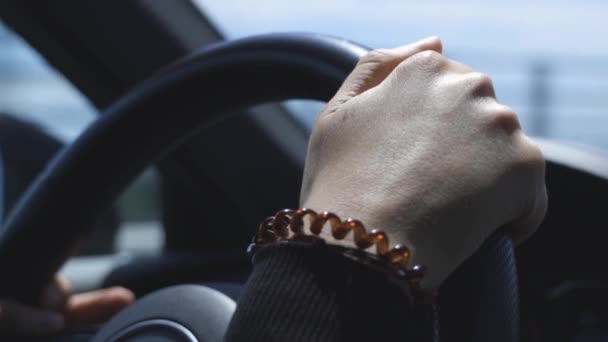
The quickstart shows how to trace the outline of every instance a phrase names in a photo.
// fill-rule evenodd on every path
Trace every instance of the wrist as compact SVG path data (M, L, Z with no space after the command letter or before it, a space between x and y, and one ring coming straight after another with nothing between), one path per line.
M363 222L368 231L375 229L383 231L389 236L388 244L390 249L398 244L405 245L413 252L415 248L407 237L407 233L409 224L406 222L399 222L391 213L396 211L381 209L381 207L372 203L366 204L362 202L370 202L359 199L358 204L354 203L347 203L330 198L318 197L311 197L301 203L301 207L311 209L317 212L328 211L334 213L344 219L352 218ZM345 246L356 248L350 233L347 239L341 240L335 239L332 235L330 229L322 231L323 237L327 239L326 241ZM368 248L369 252L375 253L374 248Z
M406 245L398 244L389 248L389 239L387 234L383 231L375 229L368 229L361 221L350 218L343 220L334 213L326 211L318 212L309 208L301 208L296 210L286 209L281 210L261 223L255 236L248 249L252 256L263 246L276 243L299 244L320 244L326 246L330 250L385 274L405 288L420 289L420 281L424 276L426 268L422 265L410 264L410 250ZM344 241L348 236L349 240Z
M431 290L437 289L445 279L444 268L440 263L442 251L434 250L428 244L433 241L421 241L413 236L409 236L408 232L423 231L412 227L421 223L407 222L394 217L394 210L377 209L370 206L359 206L355 208L348 205L334 205L324 204L320 201L308 200L303 203L303 207L318 211L327 210L335 213L342 218L352 218L363 222L369 231L376 229L384 231L389 237L388 241L389 249L399 245L407 246L410 252L409 266L418 265L426 266L425 276L420 283L423 288ZM338 239L333 236L330 229L323 229L319 235L329 244L356 249L358 248L353 238L353 233L349 233L344 239ZM376 255L375 246L370 246L365 251ZM433 250L433 253L425 253L425 251Z

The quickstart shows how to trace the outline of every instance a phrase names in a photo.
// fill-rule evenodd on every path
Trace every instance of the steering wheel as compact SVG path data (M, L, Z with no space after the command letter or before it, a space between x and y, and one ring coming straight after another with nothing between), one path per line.
M199 52L162 71L136 88L114 104L71 145L60 154L38 178L10 215L0 242L0 273L6 275L0 283L0 295L18 299L24 302L34 304L45 286L76 247L90 225L117 197L139 173L185 139L226 116L257 104L298 98L328 101L368 49L346 40L318 35L273 34L248 38L216 45ZM492 237L440 290L439 320L441 341L517 341L519 325L517 279L512 243L499 233Z

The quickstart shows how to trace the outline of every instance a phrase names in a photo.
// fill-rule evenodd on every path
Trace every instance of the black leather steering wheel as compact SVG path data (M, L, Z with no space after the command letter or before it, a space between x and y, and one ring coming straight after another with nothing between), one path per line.
M28 190L7 220L5 233L0 240L0 296L9 296L30 303L35 303L43 288L85 235L84 227L88 227L116 198L137 175L187 137L232 113L260 103L298 98L324 100L330 99L367 49L352 42L320 35L265 35L220 44L213 46L175 64L143 83L114 104L73 143L59 155ZM519 325L517 281L512 243L502 235L495 235L448 283L445 289L440 290L440 317L442 341L517 341Z

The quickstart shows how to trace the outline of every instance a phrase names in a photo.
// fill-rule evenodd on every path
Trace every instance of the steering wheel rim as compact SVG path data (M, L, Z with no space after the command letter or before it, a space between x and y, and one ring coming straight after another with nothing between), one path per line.
M189 136L227 115L257 104L299 98L327 101L331 98L362 56L369 50L346 40L320 35L271 34L218 44L181 61L161 72L132 91L113 105L72 144L53 160L17 204L6 222L5 231L0 240L0 271L11 276L0 282L0 295L15 298L27 303L35 304L42 290L87 232L83 227L87 227L122 191L144 168L158 159ZM492 317L495 332L493 340L500 341L502 333L505 341L513 341L511 334L520 323L511 320L505 324L503 316L489 311L485 316L478 314L474 325L487 325L480 321ZM488 340L486 333L455 331L448 339ZM504 238L498 238L506 245L501 249L512 252L498 256L499 260L513 258L512 247ZM28 246L36 252L35 258L22 246ZM503 271L514 277L514 268ZM257 85L258 80L264 80L264 88ZM487 248L487 252L497 252L496 248ZM97 175L94 181L86 175ZM179 117L170 115L179 111ZM99 170L106 171L99 176Z

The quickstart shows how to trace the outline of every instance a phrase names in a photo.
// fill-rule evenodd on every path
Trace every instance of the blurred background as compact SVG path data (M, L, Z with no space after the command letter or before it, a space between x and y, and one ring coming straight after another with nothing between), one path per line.
M439 35L443 40L445 54L490 75L494 81L499 99L514 108L520 114L524 128L529 134L566 140L578 144L584 144L608 151L608 54L608 26L605 21L608 10L608 2L600 0L575 1L555 0L526 1L437 0L423 1L385 0L371 1L349 0L308 0L300 2L273 0L260 0L253 2L242 0L198 0L197 4L208 14L219 29L230 39L261 33L279 31L296 31L324 33L346 38L373 48L398 46L431 35ZM296 102L292 106L304 122L310 123L320 107Z
M606 21L608 1L604 0L424 0L314 0L296 1L274 0L195 0L67 1L43 2L15 0L15 4L44 4L40 12L53 14L50 26L41 26L40 32L49 27L65 31L70 43L82 44L85 53L111 52L101 60L113 68L87 69L90 65L82 64L80 71L111 70L121 77L133 68L133 74L108 84L117 85L116 96L156 68L193 49L221 38L207 24L206 17L224 38L231 39L272 32L313 32L338 36L375 48L395 47L432 35L442 37L446 55L491 76L499 99L519 112L524 130L530 135L580 146L608 155L608 28ZM256 133L253 137L265 137L249 151L261 146L285 148L293 161L286 165L282 184L293 188L278 187L273 193L267 190L277 183L275 165L255 158L270 153L262 148L243 162L231 151L242 152L238 142L220 149L208 142L232 132L251 131L252 124L234 126L235 130L224 129L215 136L194 141L172 161L174 167L159 171L153 166L141 175L98 223L99 227L89 241L97 242L79 250L85 257L71 259L62 271L80 290L95 288L120 265L137 265L135 257L151 258L153 264L173 234L180 237L168 250L176 251L175 245L214 247L217 242L231 241L238 236L236 227L274 204L278 193L296 193L306 137L302 129L288 139L281 140L277 136L299 126L290 119L288 126L280 126L270 119L264 122L251 112L259 127L268 128L271 120L275 129ZM98 109L33 49L0 21L0 159L3 164L4 197L0 207L6 213L54 154L71 141L97 117ZM548 298L540 316L555 335L567 331L579 341L606 341L608 326L606 283L587 282L586 270L594 268L595 263L580 260L601 260L603 239L585 236L577 242L566 229L565 235L546 244L556 247L540 249L548 257L568 251L565 263L557 264L555 273L542 269L547 278L560 273L559 283L542 294ZM299 122L309 129L323 104L312 101L288 101L285 105ZM571 188L584 193L588 189L595 208L606 203L599 198L602 188L589 180L584 188L573 180ZM596 224L586 226L579 221L578 211L567 209L573 219L551 227L574 226L584 232L601 231ZM221 231L211 221L226 225L221 214L233 209L241 210L231 219L233 227ZM164 38L164 46L151 32L151 24L165 23L154 32L183 27ZM138 46L145 46L136 61L154 61L139 69L125 55L134 56ZM118 36L132 28L138 32L118 44ZM180 15L198 10L203 14L187 21ZM569 173L555 173L554 180L574 176ZM99 72L96 84L104 84L105 73ZM576 206L585 206L584 196L577 196ZM558 188L564 197L572 190L566 186ZM121 274L139 276L130 267ZM110 16L122 14L119 26ZM174 45L168 43L178 37L184 41ZM35 21L35 16L24 15L26 21ZM188 12L175 11L184 4ZM598 338L583 339L585 333ZM193 21L202 25L195 31ZM175 20L184 25L168 25ZM257 208L248 208L254 200ZM208 203L220 203L209 209Z
M608 151L608 39L608 27L605 23L605 15L608 11L608 2L601 0L572 1L556 0L527 1L523 0L501 1L432 0L426 1L381 0L377 1L343 0L310 0L299 2L268 0L247 1L243 0L193 0L227 38L232 39L260 33L284 31L318 32L344 37L371 47L393 47L432 35L441 36L445 54L490 75L494 81L499 99L517 110L526 131L532 135L555 138ZM35 51L0 23L0 111L10 112L34 121L64 141L70 141L95 117L93 108L82 95L44 62ZM321 105L308 102L294 101L290 105L304 122L310 123Z
M608 38L608 27L605 23L605 15L608 11L608 1L600 0L575 1L553 0L527 1L523 0L499 1L430 0L426 1L381 0L373 1L347 0L308 0L300 2L275 0L258 0L254 2L242 0L192 0L228 40L255 34L280 31L317 32L343 37L374 48L398 46L431 35L439 35L443 40L445 54L490 75L493 79L499 99L519 112L525 130L531 135L550 138L608 153ZM56 72L26 43L0 22L0 113L10 113L13 117L36 124L40 129L63 143L69 143L96 117L96 110L79 91ZM158 226L158 178L153 171L148 171L121 197L119 209L123 224L140 229L122 229L123 234L134 234L130 240L147 240L157 250L162 244L162 231ZM289 101L286 105L301 122L310 127L322 104L311 101ZM118 250L130 249L118 246Z

